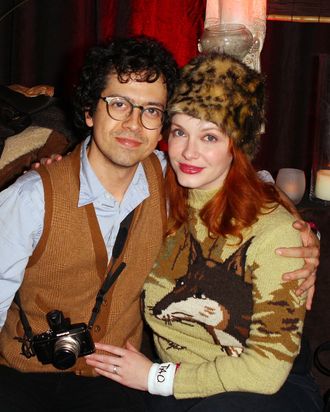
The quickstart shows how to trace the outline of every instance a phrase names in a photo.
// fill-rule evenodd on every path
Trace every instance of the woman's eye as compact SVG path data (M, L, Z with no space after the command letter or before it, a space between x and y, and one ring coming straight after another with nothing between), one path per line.
M184 134L183 130L179 129L173 129L172 128L171 133L174 137L180 137L184 136Z
M212 135L206 135L204 138L205 141L210 142L216 142L218 140L216 136Z

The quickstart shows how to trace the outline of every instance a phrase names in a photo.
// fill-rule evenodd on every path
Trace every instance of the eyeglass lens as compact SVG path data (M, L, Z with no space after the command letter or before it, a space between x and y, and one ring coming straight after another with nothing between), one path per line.
M106 97L104 99L107 104L107 109L109 116L118 121L127 120L130 116L134 108L138 108L141 110L140 114L140 118L142 123L145 128L150 129L156 129L162 126L164 114L162 110L153 106L148 106L144 107L135 105L128 100L122 97Z

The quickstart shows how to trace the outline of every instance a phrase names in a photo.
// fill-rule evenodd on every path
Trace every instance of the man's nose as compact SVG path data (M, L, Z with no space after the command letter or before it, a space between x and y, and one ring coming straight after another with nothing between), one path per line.
M142 127L141 116L141 108L137 107L134 107L131 114L130 115L124 122L123 120L123 125L133 130L138 129Z

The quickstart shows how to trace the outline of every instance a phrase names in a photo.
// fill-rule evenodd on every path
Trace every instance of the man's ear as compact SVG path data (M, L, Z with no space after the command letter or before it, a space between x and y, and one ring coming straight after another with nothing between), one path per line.
M88 127L93 127L93 119L90 115L88 111L85 111L85 121Z

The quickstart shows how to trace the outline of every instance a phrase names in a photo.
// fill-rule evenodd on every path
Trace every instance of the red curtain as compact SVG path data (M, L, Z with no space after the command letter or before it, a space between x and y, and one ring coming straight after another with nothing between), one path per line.
M88 48L115 35L125 36L142 34L151 36L163 42L172 52L180 65L184 65L189 59L197 54L197 41L202 32L205 13L206 0L55 0L43 0L42 2L31 0L21 5L0 22L0 60L4 63L0 68L0 84L20 83L27 86L43 83L54 85L58 94L66 94L75 82L85 54ZM0 17L6 14L17 0L0 0Z
M206 0L175 0L169 1L150 0L147 2L144 0L134 0L131 5L132 18L130 30L132 34L144 34L154 37L163 42L166 47L173 53L179 65L184 65L191 58L197 54L197 41L202 32L205 13Z
M115 34L116 30L116 22L118 15L118 1L112 1L102 0L97 3L99 4L98 8L98 36L99 40L103 40L107 39L111 37Z
M161 41L174 55L179 65L183 65L191 58L197 54L197 41L202 32L205 13L206 0L168 0L164 1L154 0L147 0L116 1L100 0L101 34L103 40L114 34L139 35L147 35L155 38Z

